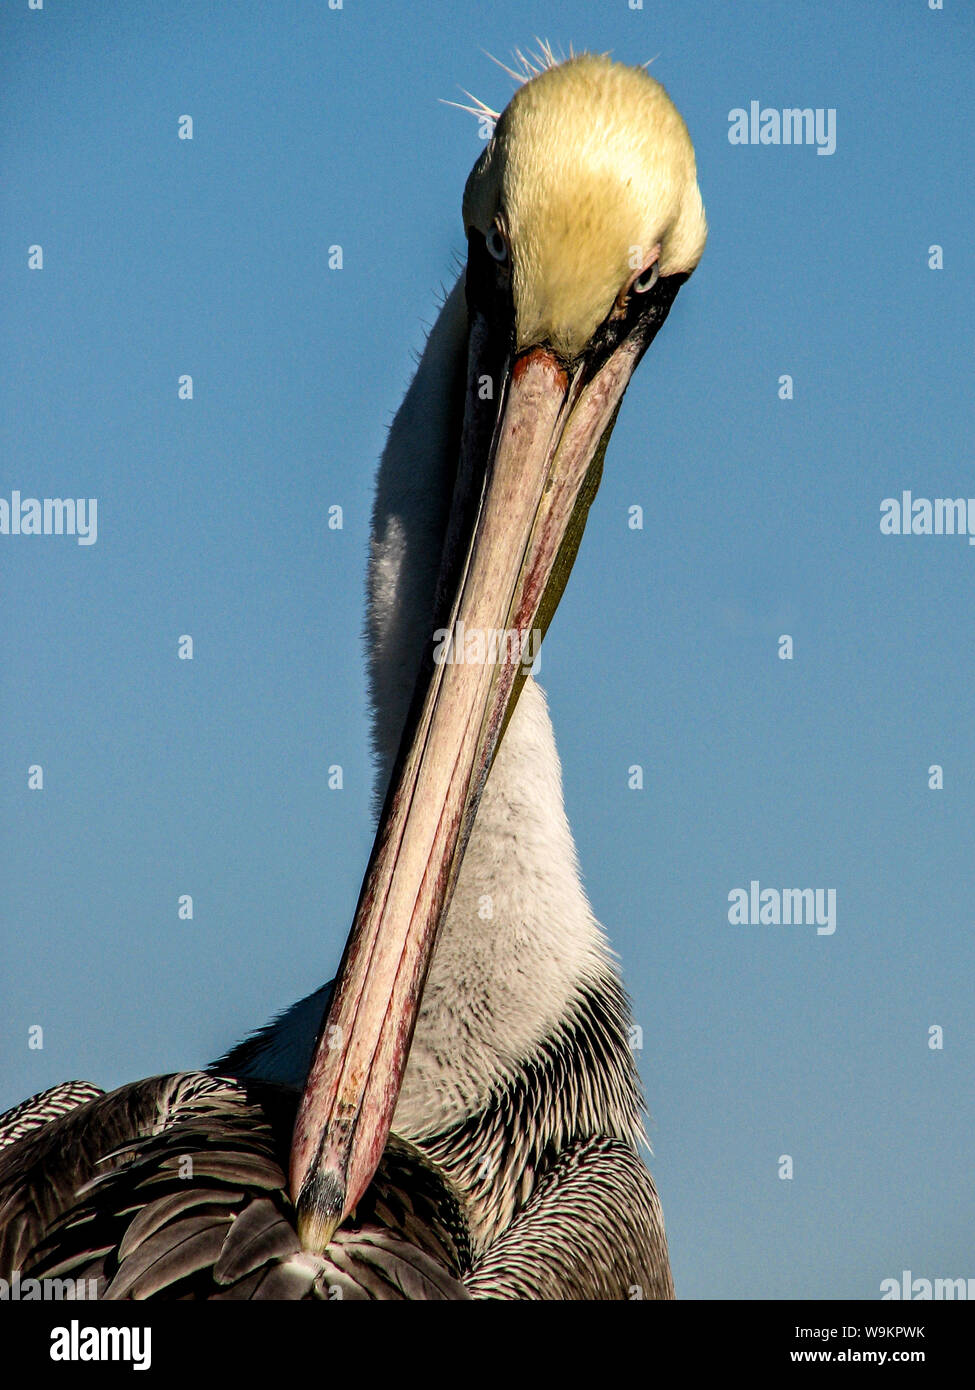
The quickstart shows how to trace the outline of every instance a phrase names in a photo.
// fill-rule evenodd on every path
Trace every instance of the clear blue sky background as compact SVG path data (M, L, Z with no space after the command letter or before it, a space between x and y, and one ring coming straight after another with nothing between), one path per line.
M958 538L881 536L880 501L888 495L975 496L971 451L973 11L957 0L868 3L569 3L243 4L7 0L0 15L3 194L0 290L5 309L0 494L98 497L98 543L0 536L2 908L0 1107L68 1076L106 1084L200 1064L334 972L372 838L362 649L363 581L374 461L463 242L459 197L480 145L474 120L438 102L465 87L499 107L514 86L481 50L506 57L536 35L652 65L689 122L711 226L709 248L629 391L575 573L544 651L543 671L564 764L568 807L593 904L620 954L644 1039L641 1065L678 1289L685 1297L878 1297L885 1276L975 1277L972 1203L975 728L972 717L975 550ZM837 109L837 152L728 144L728 112L751 102ZM836 888L838 928L729 926L727 894L755 877L764 885ZM44 271L27 271L27 246L43 244ZM195 660L175 659L181 633L193 634ZM193 374L195 400L177 400L179 374ZM193 894L194 920L177 920L178 894ZM777 399L780 374L794 375L795 401ZM627 789L630 764L644 765L644 791ZM44 765L44 792L26 789L33 763ZM777 638L793 635L795 660L778 660ZM945 790L927 789L932 763L944 765ZM344 766L344 791L326 788L332 763ZM778 1179L778 1155L794 1156L794 1180ZM927 269L930 244L944 246L944 270ZM344 247L344 270L326 268L331 243ZM176 139L182 113L194 119L193 142ZM332 504L344 507L344 530L326 529ZM630 505L645 508L644 530L627 528ZM32 1024L44 1026L44 1050L27 1050Z

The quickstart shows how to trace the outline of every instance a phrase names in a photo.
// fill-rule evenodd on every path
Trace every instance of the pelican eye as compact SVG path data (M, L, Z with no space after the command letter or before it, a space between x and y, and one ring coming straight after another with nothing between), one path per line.
M640 294L646 293L653 288L659 278L659 265L656 261L650 266L646 268L642 273L633 283L632 287L635 293Z
M485 237L486 248L493 259L500 264L506 264L508 257L508 247L506 239L496 220L489 229Z

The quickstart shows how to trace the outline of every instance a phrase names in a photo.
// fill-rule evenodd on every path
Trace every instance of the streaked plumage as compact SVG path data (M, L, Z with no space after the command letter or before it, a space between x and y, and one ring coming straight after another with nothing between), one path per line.
M103 1094L102 1089L86 1082L67 1082L56 1085L25 1100L0 1117L0 1151L67 1113L89 1100Z
M18 1138L0 1157L0 1266L99 1278L105 1296L276 1297L353 1296L560 1298L673 1297L660 1204L641 1157L643 1097L629 1045L630 1013L612 953L585 895L563 804L560 767L544 696L531 674L496 712L502 733L484 737L486 779L450 812L460 848L443 849L444 889L412 1038L384 1159L347 1225L315 1215L321 1189L353 1205L369 1176L347 1194L337 1158L327 1158L327 1188L302 1187L296 1215L285 1181L297 1095L310 1071L324 1017L342 1008L347 972L334 1001L326 985L204 1072L152 1079L91 1100L83 1091L47 1099L9 1121ZM558 514L553 500L538 502L532 545L545 516L562 516L538 620L546 627L574 557L622 390L704 247L706 228L689 136L663 89L644 72L588 55L554 67L546 51L536 72L509 104L468 181L463 204L471 267L448 296L392 428L379 472L370 551L368 637L378 799L390 789L369 873L380 874L384 836L417 735L412 728L429 675L431 633L453 590L443 588L464 554L455 526L467 452L492 435L468 387L468 347L499 314L505 334L499 412L527 409L521 392L563 391L543 497L558 496L556 465L591 429L595 459ZM326 1161L302 1128L313 1086L308 1082L290 1157L300 1176ZM497 423L489 458L510 471L518 457ZM386 915L365 886L356 919ZM37 1117L69 1100L83 1103L38 1130ZM322 1238L301 1253L294 1222ZM439 677L443 707L463 686ZM467 571L481 532L477 511ZM190 1156L190 1183L174 1172Z

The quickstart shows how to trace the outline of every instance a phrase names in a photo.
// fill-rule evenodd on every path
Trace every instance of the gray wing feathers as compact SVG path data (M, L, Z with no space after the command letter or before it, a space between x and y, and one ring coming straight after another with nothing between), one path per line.
M3 1118L0 1134L19 1130L0 1153L0 1275L94 1280L99 1297L115 1300L163 1298L257 1299L609 1299L674 1297L660 1206L651 1177L630 1144L604 1137L581 1142L544 1168L533 1192L510 1224L475 1262L461 1202L437 1164L394 1136L354 1224L341 1230L323 1257L300 1251L283 1169L293 1123L295 1098L291 1091L202 1073L187 1073L134 1084L106 1096L78 1082L34 1098Z
M451 1275L445 1265L423 1250L387 1230L365 1226L361 1231L340 1234L328 1251L334 1275L329 1282L342 1291L336 1296L362 1299L447 1300L468 1299L470 1295L462 1284Z
M361 1226L342 1230L324 1257L300 1251L283 1168L294 1118L294 1093L203 1073L189 1073L142 1082L94 1099L9 1146L0 1159L0 1276L17 1269L33 1278L72 1276L95 1281L99 1297L114 1300L165 1298L267 1299L337 1298L467 1298L460 1277L470 1258L459 1202L441 1173L412 1147L394 1140L359 1211Z
M228 1285L253 1273L262 1266L276 1260L294 1255L297 1251L298 1245L294 1230L270 1200L263 1198L252 1202L235 1220L232 1240L227 1239L214 1266L214 1277L219 1285Z

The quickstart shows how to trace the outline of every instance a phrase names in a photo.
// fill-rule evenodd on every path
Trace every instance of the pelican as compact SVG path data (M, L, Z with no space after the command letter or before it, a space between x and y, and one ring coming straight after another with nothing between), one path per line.
M153 1078L104 1095L78 1082L55 1088L0 1119L0 1271L93 1279L100 1297L621 1299L674 1297L661 1205L644 1160L643 1099L629 1044L630 1013L613 954L585 895L563 803L561 771L544 695L529 668L570 573L626 385L702 253L707 231L690 135L663 87L646 72L589 53L558 63L548 49L527 70L467 180L463 203L468 262L445 301L391 429L378 474L368 572L368 665L381 817L339 975L201 1072Z

